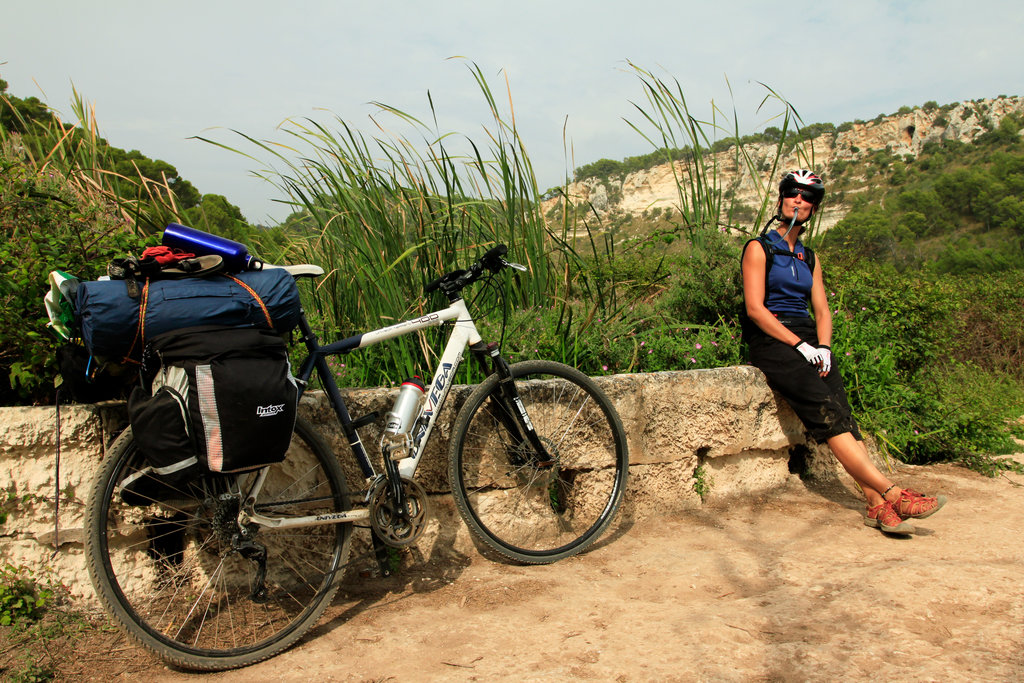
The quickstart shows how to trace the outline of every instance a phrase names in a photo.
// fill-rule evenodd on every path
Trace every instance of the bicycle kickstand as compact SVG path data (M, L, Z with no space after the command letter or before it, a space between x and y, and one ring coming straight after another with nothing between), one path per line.
M382 577L388 577L392 576L390 547L384 543L373 529L371 529L371 537L375 558Z

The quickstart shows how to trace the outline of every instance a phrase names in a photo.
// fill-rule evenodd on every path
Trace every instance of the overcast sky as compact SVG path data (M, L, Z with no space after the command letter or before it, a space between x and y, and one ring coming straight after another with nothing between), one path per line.
M631 102L645 103L640 80L627 69L627 59L667 80L678 79L694 114L710 115L712 100L729 113L735 107L745 134L764 127L766 116L756 110L768 84L789 100L806 123L863 120L933 100L941 104L1002 95L1024 95L1024 4L1018 0L992 0L977 6L957 0L867 0L809 3L717 0L713 2L622 0L489 2L485 0L378 0L356 3L345 0L175 0L3 1L0 13L0 74L16 97L37 96L70 120L72 85L95 107L101 133L111 144L169 162L202 193L224 194L253 222L272 224L287 214L274 187L250 176L257 163L192 138L200 134L233 145L243 144L230 128L260 139L286 141L276 127L288 117L311 117L327 123L336 115L371 136L375 100L429 120L428 90L438 111L440 128L466 135L486 146L481 127L490 123L480 91L461 56L479 66L499 96L508 75L517 124L543 189L559 184L572 168L601 158L620 159L652 150L622 119L637 119ZM563 128L574 149L575 159L565 158Z

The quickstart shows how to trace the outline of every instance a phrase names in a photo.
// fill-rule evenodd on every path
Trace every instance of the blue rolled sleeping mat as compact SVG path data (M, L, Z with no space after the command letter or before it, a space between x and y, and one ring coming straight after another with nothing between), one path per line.
M139 357L146 341L160 334L190 327L212 325L243 328L248 327L272 329L282 335L297 326L301 310L299 294L294 278L284 269L270 268L233 274L216 274L206 277L175 279L155 279L142 282L130 280L99 280L80 283L76 295L75 313L87 349L92 356L118 361L131 357Z

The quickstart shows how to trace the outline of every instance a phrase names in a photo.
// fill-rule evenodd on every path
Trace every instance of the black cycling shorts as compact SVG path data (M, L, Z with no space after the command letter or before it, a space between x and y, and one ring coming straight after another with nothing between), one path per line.
M751 322L744 330L744 339L748 345L751 363L764 373L771 388L782 395L798 416L811 436L821 444L834 436L849 432L858 440L863 439L853 416L843 384L837 357L833 353L831 370L825 378L820 377L819 372L793 347L769 336ZM804 341L817 347L818 341L813 318L800 319L779 319L782 323Z

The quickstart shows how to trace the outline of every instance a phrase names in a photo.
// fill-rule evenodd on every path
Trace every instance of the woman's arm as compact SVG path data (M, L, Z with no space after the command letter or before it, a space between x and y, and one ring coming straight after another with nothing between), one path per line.
M766 259L764 250L759 244L754 248L745 248L742 259L743 292L746 312L749 318L764 332L775 339L792 346L799 344L801 340L798 336L781 324L773 314L764 306L765 294L765 278ZM750 241L748 247L756 242Z
M828 348L820 350L824 355L825 362L820 368L820 376L825 377L831 370L832 362L831 358L832 318L824 286L820 260L816 259L813 276L811 296L811 304L815 320L819 347L823 346Z
M811 297L811 304L815 320L819 345L830 346L833 330L831 313L824 288L822 271L819 259L815 259Z

